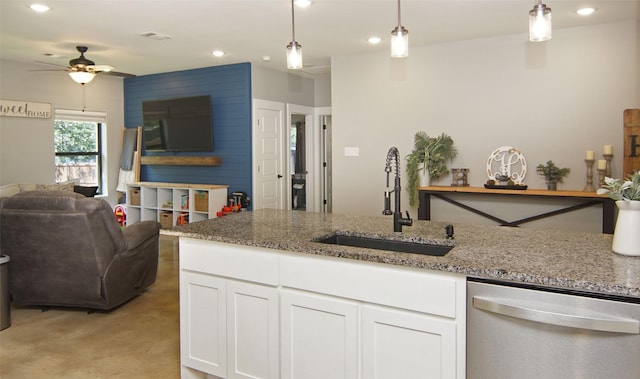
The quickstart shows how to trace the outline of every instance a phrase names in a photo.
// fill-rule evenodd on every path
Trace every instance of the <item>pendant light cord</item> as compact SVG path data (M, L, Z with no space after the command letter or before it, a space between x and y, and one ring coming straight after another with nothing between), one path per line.
M291 1L292 17L292 39L294 43L295 41L295 23L294 6L294 0Z
M398 0L398 26L400 27L402 25L401 22L401 11L400 0Z

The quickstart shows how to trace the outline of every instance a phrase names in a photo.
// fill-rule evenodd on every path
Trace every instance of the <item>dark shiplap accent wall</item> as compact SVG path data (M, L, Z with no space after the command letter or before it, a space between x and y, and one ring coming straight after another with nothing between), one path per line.
M212 109L214 140L214 152L158 153L144 153L148 155L182 155L221 156L223 165L212 167L186 166L141 166L141 181L181 183L214 184L229 185L229 192L242 191L251 196L252 179L251 172L251 127L252 123L251 88L251 63L237 64L150 75L124 79L125 119L125 127L136 127L142 124L142 101L205 95L210 95L212 100Z

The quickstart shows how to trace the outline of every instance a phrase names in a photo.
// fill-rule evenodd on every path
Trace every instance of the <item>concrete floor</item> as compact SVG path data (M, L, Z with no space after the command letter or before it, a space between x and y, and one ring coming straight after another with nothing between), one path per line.
M88 315L85 310L63 309L52 309L44 313L38 308L11 308L11 327L0 331L0 378L6 379L39 378L179 378L179 292L178 273L179 269L177 238L161 236L158 274L156 282L143 294L110 312L96 312Z

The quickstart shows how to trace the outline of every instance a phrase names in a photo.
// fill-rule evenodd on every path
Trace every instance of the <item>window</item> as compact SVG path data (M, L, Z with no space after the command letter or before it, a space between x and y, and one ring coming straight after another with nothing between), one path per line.
M86 112L55 110L54 133L55 161L55 174L56 182L77 181L79 185L88 186L98 186L98 193L104 193L103 186L103 133L106 128L106 114L97 112Z

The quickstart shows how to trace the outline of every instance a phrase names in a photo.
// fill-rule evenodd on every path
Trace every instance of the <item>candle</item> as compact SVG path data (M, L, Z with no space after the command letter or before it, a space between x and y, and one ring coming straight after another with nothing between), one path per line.
M586 151L585 159L588 160L594 160L594 155L595 157L594 151Z
M613 150L612 145L604 145L604 154L607 155L611 155L613 154Z
M598 170L605 170L606 168L606 160L598 160L597 165Z

